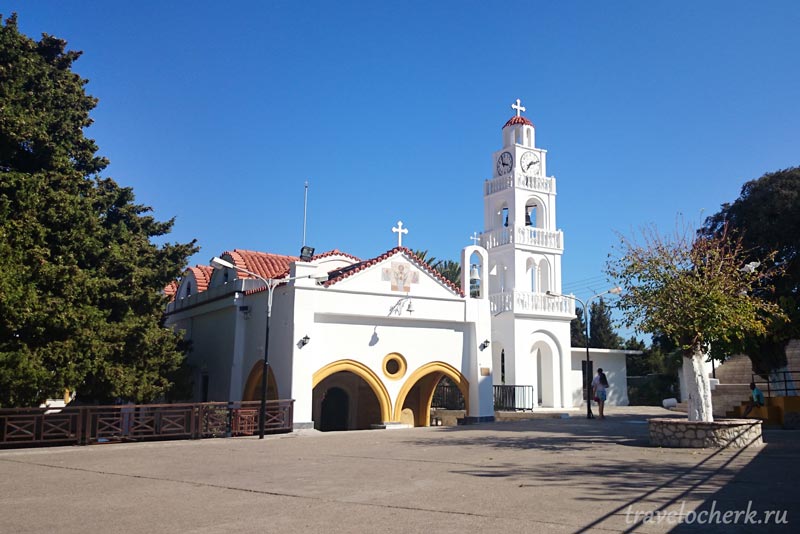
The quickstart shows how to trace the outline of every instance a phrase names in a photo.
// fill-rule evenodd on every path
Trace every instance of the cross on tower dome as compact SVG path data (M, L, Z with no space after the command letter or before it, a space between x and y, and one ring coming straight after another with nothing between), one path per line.
M521 104L521 100L518 98L515 103L510 106L517 113L509 119L503 127L504 128L509 126L520 125L534 126L528 118L521 115L521 113L526 111L526 108Z
M518 97L518 99L516 99L516 103L511 105L512 109L516 110L516 116L520 118L522 112L526 111L526 108L521 105L521 101Z

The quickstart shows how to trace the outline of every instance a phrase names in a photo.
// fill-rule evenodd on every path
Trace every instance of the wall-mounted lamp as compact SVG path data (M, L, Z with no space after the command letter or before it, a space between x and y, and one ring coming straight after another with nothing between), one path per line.
M306 334L304 337L299 340L297 344L298 348L302 348L310 342L310 337Z
M306 262L311 261L314 255L315 249L309 246L302 246L301 251L300 257L301 261L305 261Z
M490 341L487 339L479 345L479 349L482 351L486 349L490 344Z

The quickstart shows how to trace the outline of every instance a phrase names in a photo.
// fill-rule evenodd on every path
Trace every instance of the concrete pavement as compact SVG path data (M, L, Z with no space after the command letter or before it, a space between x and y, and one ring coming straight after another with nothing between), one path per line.
M466 426L328 433L306 430L259 440L255 438L215 439L0 451L0 532L210 532L446 532L659 532L695 530L706 532L791 532L800 524L800 506L795 485L800 474L800 431L765 430L765 447L741 451L652 448L648 446L646 417L675 415L659 408L611 408L608 420L587 420L579 413L565 419L539 419ZM719 525L677 525L677 512L714 511ZM762 520L762 525L745 524L741 513L737 524L722 524L722 512L746 510L750 500L750 520ZM764 524L764 512L774 511L785 514L786 525ZM637 512L654 522L632 524ZM655 523L657 509L669 515Z

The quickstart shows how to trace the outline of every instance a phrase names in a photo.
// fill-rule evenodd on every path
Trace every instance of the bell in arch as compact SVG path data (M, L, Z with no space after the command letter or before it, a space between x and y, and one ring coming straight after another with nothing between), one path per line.
M470 281L480 281L480 277L478 265L474 264L472 264L470 270L470 278L469 276Z

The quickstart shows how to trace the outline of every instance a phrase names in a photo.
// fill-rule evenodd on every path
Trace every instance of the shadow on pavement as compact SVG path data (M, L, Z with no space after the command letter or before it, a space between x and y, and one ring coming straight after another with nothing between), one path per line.
M800 430L764 430L763 436L766 444L755 458L742 469L721 489L707 498L696 510L697 514L687 518L687 522L676 526L672 531L678 533L703 531L711 533L746 532L798 532L800 521L800 499L798 495L797 483L800 476ZM733 523L736 512L739 512L737 521ZM694 520L690 525L688 519ZM731 513L726 517L725 512Z
M572 418L478 425L441 429L432 438L418 439L412 443L426 446L481 447L563 453L564 460L529 465L509 464L492 465L477 469L457 469L452 472L468 476L518 479L520 487L543 488L563 486L580 486L589 498L600 495L620 503L614 509L575 532L586 532L600 527L604 521L630 511L673 513L673 519L683 508L684 520L695 520L692 524L674 522L673 532L743 532L786 532L800 520L800 500L794 487L800 473L800 431L764 430L765 446L758 449L660 449L649 445L647 418L640 415L621 415L602 421ZM590 455L595 448L621 446L651 451L650 459L635 455L627 459L624 452L610 461L607 456L595 462L574 462L575 454ZM744 513L757 511L757 519L763 520L765 511L778 511L769 524L745 524ZM729 510L742 510L738 524L722 524L722 514ZM708 517L713 511L721 511L718 524L699 524L698 517ZM638 522L623 532L629 532L648 527ZM708 511L706 515L690 515L693 507L698 512ZM778 525L773 523L783 518L787 523ZM698 499L704 502L696 508Z

